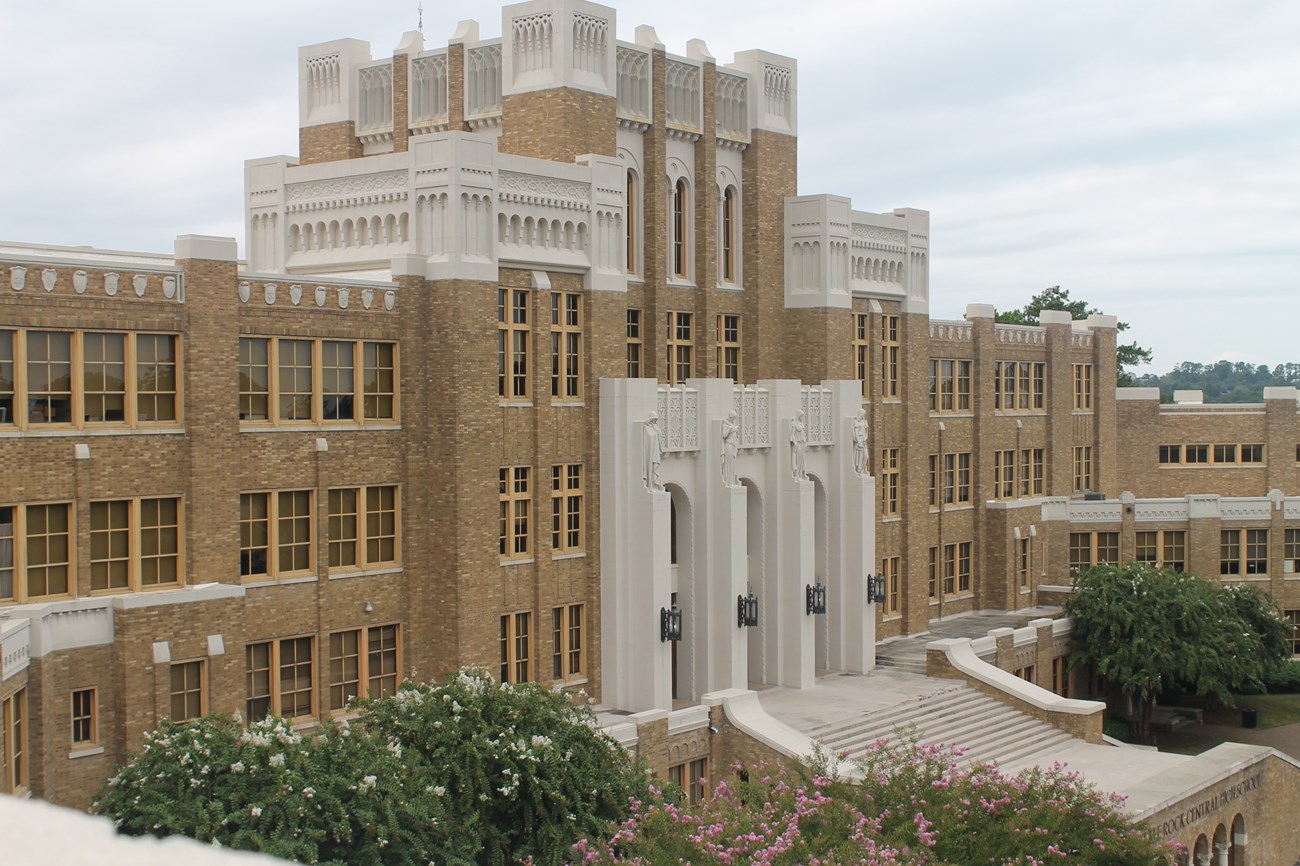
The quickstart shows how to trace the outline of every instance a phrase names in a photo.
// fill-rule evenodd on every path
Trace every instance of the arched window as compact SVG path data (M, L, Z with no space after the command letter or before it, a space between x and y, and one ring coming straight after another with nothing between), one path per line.
M626 272L632 274L637 272L637 246L636 239L639 226L636 218L638 197L638 192L635 172L628 170L626 181Z
M688 277L687 268L687 184L685 178L681 178L675 183L673 199L672 248L672 272L675 277L684 278Z
M722 210L721 256L722 262L722 279L727 282L734 282L736 274L735 260L736 250L736 187L728 186L723 195Z

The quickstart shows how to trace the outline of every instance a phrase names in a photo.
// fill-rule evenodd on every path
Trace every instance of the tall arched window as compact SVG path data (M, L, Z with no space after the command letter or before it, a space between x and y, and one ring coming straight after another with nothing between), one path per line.
M687 269L687 184L684 177L677 181L674 189L673 202L672 272L675 277L684 278L688 276Z
M637 245L636 240L639 227L636 219L638 196L637 182L635 172L627 171L625 208L626 214L626 271L630 274L637 273Z
M734 282L736 274L735 260L736 244L736 187L728 186L723 195L722 212L721 252L722 266L722 277L724 281Z

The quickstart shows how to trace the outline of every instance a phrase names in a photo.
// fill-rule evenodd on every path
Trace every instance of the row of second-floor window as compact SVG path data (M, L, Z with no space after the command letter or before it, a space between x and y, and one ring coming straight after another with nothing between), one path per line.
M671 385L682 384L697 375L695 341L697 337L696 314L684 311L668 311L665 315L664 344L664 381ZM719 314L715 317L714 346L714 375L740 383L744 381L742 360L743 350L742 317L738 314ZM638 378L644 375L643 359L642 310L630 308L627 312L628 378Z
M1225 577L1244 575L1265 575L1269 573L1269 530L1264 527L1220 530L1219 575ZM1186 570L1188 561L1188 535L1186 530L1141 530L1134 533L1134 547L1129 561L1154 564L1179 570ZM1070 532L1069 563L1072 570L1084 570L1098 564L1117 564L1121 563L1120 536L1119 531ZM1300 529L1285 529L1283 540L1283 572L1289 574L1300 572Z
M945 597L966 594L973 592L972 571L972 555L973 543L968 541L929 547L928 594L931 599L937 598L940 589Z
M997 361L994 372L994 409L1000 411L1046 411L1045 363ZM936 413L968 413L972 411L972 360L931 358L929 362L929 410ZM1074 364L1073 410L1090 412L1093 408L1093 364Z
M512 466L499 469L499 556L502 562L532 559L534 550L532 466ZM582 464L568 463L551 465L549 476L551 511L551 550L553 554L581 553L585 550L584 501L584 473Z
M581 602L556 606L550 609L550 680L561 683L584 679L587 673L585 606ZM499 620L499 681L517 683L539 681L544 676L535 659L534 617L532 611L518 611L501 616Z
M1162 465L1256 465L1265 463L1265 450L1263 444L1247 444L1228 443L1224 444L1179 444L1159 445L1158 462Z
M246 492L240 494L240 576L247 581L281 579L314 574L316 570L316 490L307 489ZM400 558L400 495L396 485L373 485L362 487L332 488L327 491L327 568L332 572L397 566Z
M35 430L61 425L73 427L175 425L179 419L178 336L170 334L94 331L57 331L30 329L0 329L0 430L10 426Z
M397 343L388 342L279 337L241 337L239 343L239 419L243 422L285 423L392 422L398 418L397 376Z
M880 349L878 362L881 396L882 400L895 400L899 398L899 377L901 344L899 338L899 315L879 315L879 325L877 340ZM871 335L872 331L869 314L854 313L851 345L854 377L862 383L862 394L865 399L871 396L871 368L872 358Z
M532 291L521 289L500 288L498 292L497 318L498 396L504 402L531 402L535 396L532 378L532 317L531 313ZM555 401L579 402L584 399L583 350L584 315L582 294L569 292L551 292L549 296L550 359L551 363L550 396Z
M94 501L89 504L89 590L92 594L122 592L176 586L183 582L181 501L177 496ZM71 502L0 506L0 603L30 601L76 595L75 534Z

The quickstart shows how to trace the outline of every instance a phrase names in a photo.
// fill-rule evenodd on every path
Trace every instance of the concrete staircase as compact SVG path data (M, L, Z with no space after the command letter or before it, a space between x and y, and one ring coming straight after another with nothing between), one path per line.
M952 744L964 748L963 760L972 763L995 762L1003 765L1023 761L1041 753L1042 763L1051 764L1052 756L1061 749L1077 742L1074 737L1028 715L1013 709L963 684L955 683L952 687L914 701L812 729L807 733L832 753L856 755L881 738L892 739L906 731L914 731L919 741L926 744Z
M1003 627L1020 628L1036 616L1056 614L1056 608L1037 608L1032 610L1005 614L981 614L931 621L929 631L921 635L885 641L876 645L876 663L879 667L926 675L926 644L932 641L947 638L976 638L985 636L990 630Z

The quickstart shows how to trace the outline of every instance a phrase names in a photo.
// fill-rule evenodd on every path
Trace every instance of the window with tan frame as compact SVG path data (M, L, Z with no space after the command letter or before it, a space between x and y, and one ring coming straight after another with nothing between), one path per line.
M1032 568L1032 538L1026 537L1016 539L1016 569L1019 587L1023 590L1029 588Z
M881 400L896 400L900 399L899 380L901 346L899 336L899 315L883 315L880 317L881 331L880 345L881 349Z
M680 280L688 279L690 271L690 248L689 233L691 195L686 179L680 177L674 185L671 202L670 273L673 278Z
M177 335L127 332L75 331L47 331L32 329L0 329L0 429L39 430L62 426L75 428L176 426L179 406Z
M1292 656L1295 657L1300 656L1300 610L1296 609L1288 609L1283 611L1284 616L1291 626L1291 642L1293 651Z
M584 626L585 608L582 603L556 606L552 610L552 679L558 682L571 681L586 678L586 652L584 636Z
M883 613L887 616L894 616L901 613L901 557L895 556L882 559L882 576L885 581L885 599Z
M359 698L379 698L395 693L400 679L399 665L400 653L400 627L396 623L334 632L329 635L329 707L332 712L345 712L353 700Z
M132 591L177 585L183 582L181 542L181 503L178 497L164 497L90 502L90 588L93 593Z
M869 314L854 313L853 318L853 330L852 347L855 378L860 381L862 392L863 399L870 399L870 365Z
M1069 564L1072 573L1084 571L1097 564L1119 564L1119 533L1112 531L1101 532L1071 532L1069 540Z
M97 690L93 688L73 690L70 696L70 718L71 722L70 739L72 749L76 750L93 748L98 745L98 713Z
M1092 491L1094 482L1093 467L1093 446L1074 446L1073 451L1073 488L1075 492L1083 492Z
M396 564L400 560L398 490L395 485L373 485L362 487L329 489L327 497L328 566L331 572L380 567Z
M625 237L626 259L626 270L629 275L639 274L639 241L640 223L638 218L640 205L639 192L639 186L636 172L628 168L626 176L626 233Z
M930 359L929 402L930 411L934 413L969 412L971 407L971 361L956 359Z
M1184 570L1186 562L1186 530L1142 530L1135 533L1134 562L1149 563L1180 571Z
M240 576L249 581L276 579L309 574L314 567L313 550L313 512L314 490L241 493L240 536Z
M0 604L21 603L43 599L65 597L75 594L75 588L71 582L71 564L74 560L71 525L71 506L67 503L44 503L31 505L0 505Z
M737 189L729 184L724 192L721 207L720 265L722 282L735 284L737 277L737 258L739 218Z
M900 515L900 490L901 482L900 451L898 447L881 449L880 472L881 502L881 516L890 517Z
M28 774L28 744L27 693L25 686L0 701L0 794L23 795L29 788L30 782Z
M693 354L693 313L670 311L666 313L666 380L669 385L683 384L689 379L694 377Z
M642 309L629 308L626 313L627 369L627 378L642 378L643 347L642 322Z
M171 663L169 670L169 720L176 722L199 718L207 714L206 673L206 663L204 659Z
M531 667L532 649L530 612L515 612L500 617L500 652L499 681L503 683L518 683L529 682L533 679Z
M246 714L249 721L264 719L269 713L291 719L315 716L314 637L300 636L246 644Z
M1220 575L1226 577L1244 575L1268 575L1268 529L1228 529L1220 531Z
M244 423L293 425L391 423L397 420L396 365L396 343L391 342L248 336L239 338L239 420Z
M1059 656L1052 659L1052 681L1051 690L1060 697L1069 698L1070 694L1069 683L1069 656Z
M500 288L498 292L498 398L506 402L528 402L531 398L529 366L530 323L529 308L529 294L528 290Z
M700 758L669 767L669 781L681 789L688 803L694 805L704 802L708 796L707 768L708 758Z
M738 384L743 382L741 371L741 315L721 314L717 318L716 371L718 377L729 379Z
M583 468L581 464L556 464L551 467L552 543L553 553L575 553L585 550L583 536L583 505L584 501Z
M1093 407L1093 364L1073 364L1074 399L1073 408L1079 411L1091 411Z
M1284 573L1289 574L1300 573L1300 528L1289 528L1284 530L1284 545L1283 554L1284 558L1283 569Z
M551 397L557 400L579 401L583 398L582 355L582 299L580 294L569 292L551 292L551 338L552 360Z
M929 454L930 496L930 506L935 508L970 504L971 500L971 452Z
M530 467L502 467L499 471L499 554L501 561L526 560L532 557L530 517L531 510Z
M1013 412L1045 411L1045 362L996 361L994 367L994 410Z

